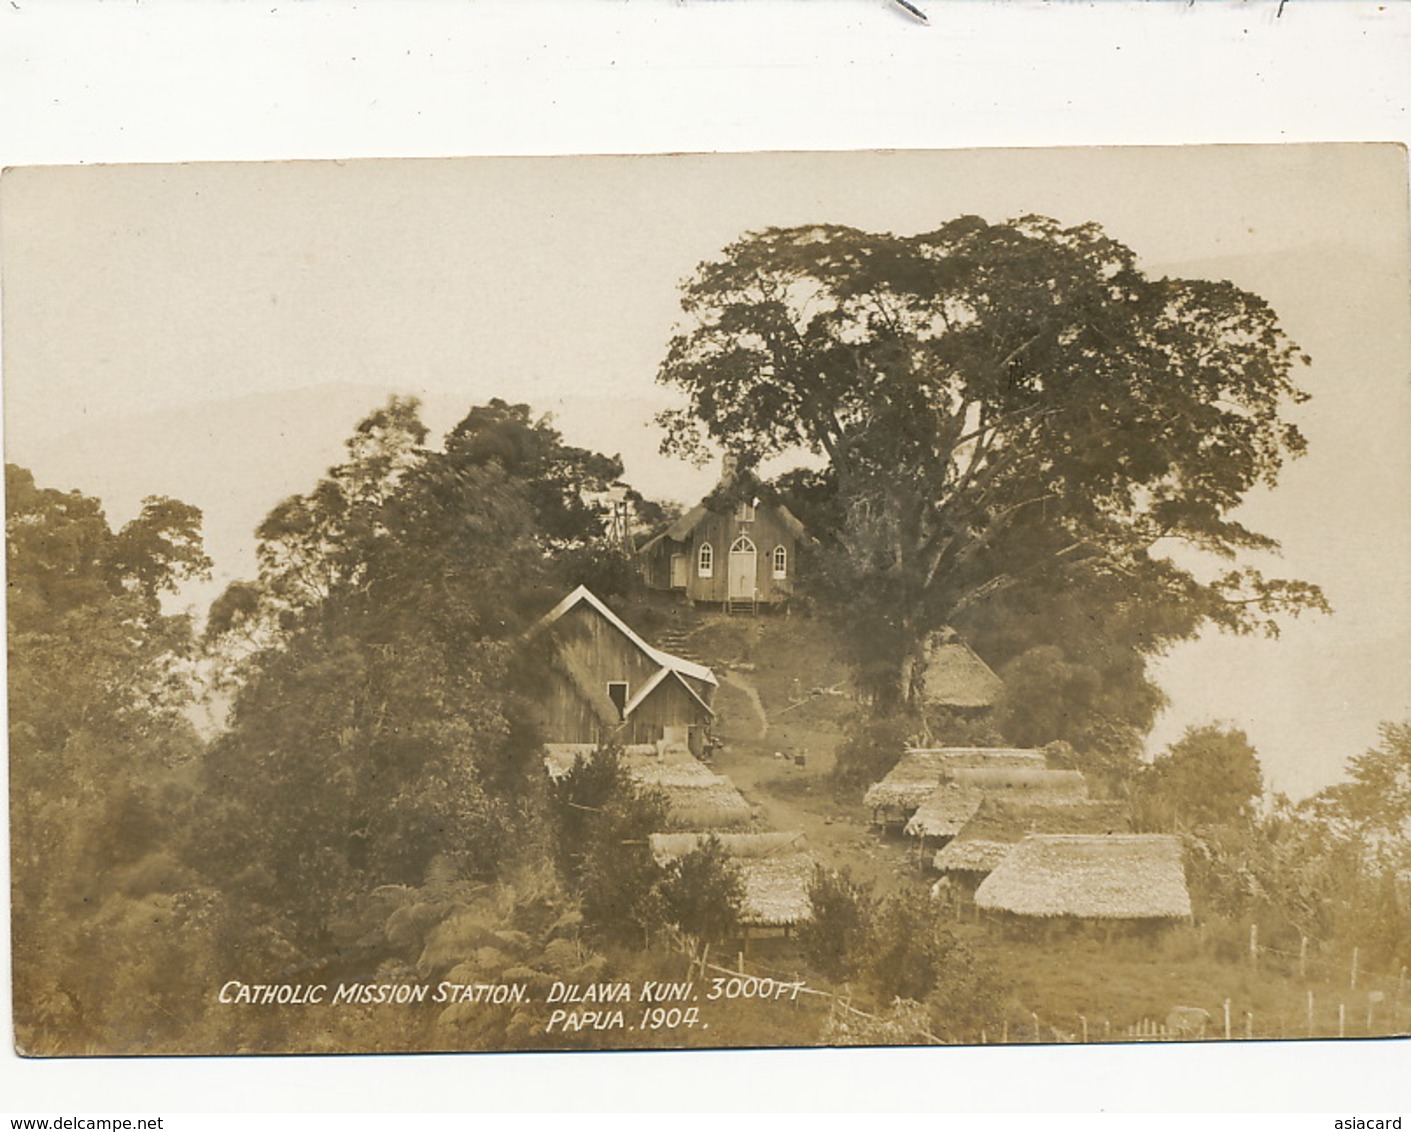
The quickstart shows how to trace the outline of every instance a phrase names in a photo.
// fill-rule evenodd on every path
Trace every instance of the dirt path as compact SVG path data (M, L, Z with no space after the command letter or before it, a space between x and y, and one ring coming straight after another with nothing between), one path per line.
M873 884L878 893L889 893L914 882L905 847L894 840L885 840L869 828L862 811L837 801L829 774L833 759L812 758L801 768L790 757L776 758L774 746L767 741L769 726L768 714L751 680L729 671L717 702L723 710L721 734L726 746L716 755L714 770L729 776L768 828L781 831L802 830L809 848L823 865L835 868L847 867L856 879ZM791 754L786 741L781 754Z
M757 716L759 723L759 728L755 739L762 740L767 737L769 730L769 719L758 691L753 682L733 669L726 671L724 677L726 681L743 691L748 698Z

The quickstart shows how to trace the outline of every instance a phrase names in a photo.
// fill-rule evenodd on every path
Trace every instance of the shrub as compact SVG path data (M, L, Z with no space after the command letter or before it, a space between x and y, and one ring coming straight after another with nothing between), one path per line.
M867 888L853 881L847 871L830 871L818 865L808 890L812 908L812 917L799 926L799 941L809 962L823 975L837 981L847 980L856 973L859 960L866 946L874 903Z

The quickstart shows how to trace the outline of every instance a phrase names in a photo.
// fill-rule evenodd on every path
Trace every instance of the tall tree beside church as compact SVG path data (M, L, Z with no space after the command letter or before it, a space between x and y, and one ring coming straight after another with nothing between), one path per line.
M1302 357L1265 301L1227 282L1149 277L1133 252L1090 223L1073 227L1032 216L997 224L966 216L909 238L824 224L747 234L697 270L681 296L688 325L671 342L658 377L687 394L688 408L663 415L667 449L689 454L708 438L752 461L803 448L825 458L840 512L830 569L854 599L842 609L860 628L853 638L891 659L876 691L884 703L907 697L924 635L1011 590L1032 585L1050 593L1113 581L1139 601L1157 601L1185 612L1171 632L1181 636L1208 621L1239 632L1271 628L1277 615L1324 605L1316 586L1267 578L1237 559L1242 552L1274 549L1274 541L1231 516L1252 487L1273 484L1286 460L1304 452L1305 442L1285 410L1306 397L1294 378ZM1162 553L1177 541L1227 563L1202 579Z

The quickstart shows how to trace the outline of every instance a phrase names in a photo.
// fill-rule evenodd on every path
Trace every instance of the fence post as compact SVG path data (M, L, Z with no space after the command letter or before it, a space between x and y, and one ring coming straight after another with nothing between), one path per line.
M1338 1035L1340 1039L1346 1036L1345 1022L1345 1004L1339 1002L1338 1013Z
M1227 1041L1231 1039L1231 1013L1230 1015L1231 999L1225 998L1223 1004L1224 1038Z
M1307 991L1307 1035L1310 1039L1314 1036L1314 993L1311 989Z
M1038 1018L1036 1012L1031 1012L1031 1016L1033 1023L1036 1043L1041 1041L1041 1035Z
M1352 953L1350 985L1350 989L1356 990L1357 983L1359 948L1354 946Z
M1250 926L1249 943L1249 957L1251 966L1257 966L1258 960L1258 927L1257 922L1252 922Z
M1002 1028L1002 1044L1008 1044L1009 1040L1009 1027L1008 1020L1005 1018Z
M1246 1040L1252 1040L1253 1036L1253 1016L1252 1011L1246 1011L1244 1016L1245 1022L1245 1036Z
M1086 1017L1082 1015L1079 1015L1080 1024L1081 1024L1082 1039L1083 1043L1087 1043L1089 1039L1088 1030L1088 1023Z

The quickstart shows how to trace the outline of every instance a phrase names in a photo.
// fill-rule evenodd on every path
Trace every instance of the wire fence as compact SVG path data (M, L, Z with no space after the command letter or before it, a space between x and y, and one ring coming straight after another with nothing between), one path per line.
M897 1001L886 1013L858 1009L846 987L841 993L808 986L801 972L774 967L741 951L720 963L686 937L675 937L671 943L703 981L713 976L740 982L741 996L783 999L808 1014L826 1014L825 1032L845 1041L882 1042L893 1039L911 1044L1023 1044L1272 1040L1381 1037L1411 1033L1411 982L1404 967L1394 974L1362 968L1360 947L1339 955L1313 955L1306 943L1295 953L1259 947L1256 936L1249 963L1256 966L1276 958L1311 981L1296 1004L1285 995L1276 1004L1233 996L1199 1004L1173 1006L1163 1014L1098 1009L1060 1014L1010 1007L990 1025L980 1025L961 1038L943 1038L932 1032L924 1009Z

